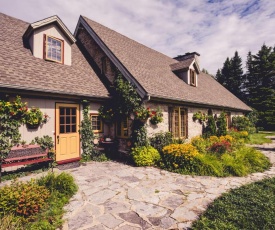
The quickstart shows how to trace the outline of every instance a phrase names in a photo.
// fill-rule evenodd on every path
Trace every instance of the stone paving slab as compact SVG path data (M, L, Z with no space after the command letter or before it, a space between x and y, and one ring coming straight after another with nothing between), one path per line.
M207 206L223 193L246 184L269 177L275 177L275 169L274 164L269 170L262 173L257 173L251 174L245 177L233 177L221 178L202 176L193 176L177 174L151 167L134 167L115 162L89 162L84 166L74 169L66 170L73 175L79 187L79 191L72 199L70 203L66 208L67 212L65 216L66 222L63 228L64 230L79 229L113 229L117 230L156 229L188 229L201 213L206 210ZM268 156L273 164L275 163L275 141L274 143L257 146L262 152ZM86 196L80 196L83 192ZM87 206L91 208L87 212ZM86 223L82 220L86 218Z
M275 142L273 139L273 143L257 146L261 151L269 157L273 165L270 169L262 173L257 173L251 174L245 177L234 177L220 178L204 176L196 176L182 175L151 167L134 167L115 162L90 162L77 168L71 169L66 169L66 171L72 174L79 187L78 192L72 198L70 202L65 208L67 212L64 217L65 223L62 230L106 230L113 229L117 230L162 229L188 229L201 213L206 210L207 206L223 193L246 184L266 178L275 177ZM20 179L25 181L35 177L39 177L44 174L35 174ZM8 181L1 184L0 186L11 183Z

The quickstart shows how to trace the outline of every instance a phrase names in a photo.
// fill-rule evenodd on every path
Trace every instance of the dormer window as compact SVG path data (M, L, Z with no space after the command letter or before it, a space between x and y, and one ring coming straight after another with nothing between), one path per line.
M63 63L64 46L63 42L64 44L63 40L59 39L56 38L51 36L45 35L45 59L48 60L55 62L62 63Z
M190 70L190 85L195 86L196 86L196 74L194 70L190 69L189 72Z

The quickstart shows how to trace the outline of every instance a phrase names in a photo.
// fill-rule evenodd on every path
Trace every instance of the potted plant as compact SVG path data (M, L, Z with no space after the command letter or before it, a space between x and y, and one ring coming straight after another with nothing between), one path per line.
M151 113L150 108L146 108L142 106L140 106L135 112L135 119L139 120L145 123L148 118L150 117Z
M24 122L27 126L27 128L32 129L36 129L42 123L43 119L43 114L39 108L33 107L29 110L28 110L24 119Z
M162 122L163 120L163 114L160 108L158 107L156 111L152 111L150 118L150 123L153 125L157 125L157 124Z

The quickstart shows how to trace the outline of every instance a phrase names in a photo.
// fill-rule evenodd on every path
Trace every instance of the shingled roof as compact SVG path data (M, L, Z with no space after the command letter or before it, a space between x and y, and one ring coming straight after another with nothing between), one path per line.
M198 86L194 87L187 84L173 73L171 69L171 65L174 66L178 61L143 45L123 35L100 24L85 17L80 16L80 21L82 18L108 48L139 83L152 98L169 99L176 101L194 103L200 105L214 106L244 111L250 111L250 108L216 81L212 76L201 72L198 76Z
M30 24L15 18L0 13L0 87L4 88L30 90L37 92L46 92L59 94L101 98L108 98L108 92L81 52L76 44L72 44L72 64L71 66L59 64L34 57L32 54L30 49L24 47L22 37L24 33Z

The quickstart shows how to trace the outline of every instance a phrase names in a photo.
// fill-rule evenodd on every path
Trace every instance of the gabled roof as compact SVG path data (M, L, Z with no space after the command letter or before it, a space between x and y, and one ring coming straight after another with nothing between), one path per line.
M170 66L180 62L178 61L143 45L119 33L85 17L80 16L81 23L85 24L83 28L89 27L89 31L87 30L94 39L95 35L100 42L100 44L98 43L104 51L108 50L107 56L113 61L110 54L116 58L116 62L121 64L134 80L140 84L140 85L151 98L160 99L168 99L184 103L193 103L199 105L204 105L235 109L242 111L250 111L250 108L216 81L212 76L201 72L198 76L198 86L194 87L187 84L176 76L176 74L172 72Z
M72 43L76 42L76 40L72 34L65 25L60 18L56 15L49 17L44 19L30 24L25 32L23 36L24 38L28 38L32 33L34 30L45 26L50 24L55 23L63 32L69 40Z
M91 67L76 44L72 44L72 65L70 66L47 61L33 56L30 50L23 46L22 36L30 24L20 20L0 13L0 88L18 89L25 90L30 90L36 92L45 92L54 93L62 95L68 95L84 97L108 98L108 92Z
M189 69L192 64L195 65L197 73L199 73L199 68L195 61L195 58L190 58L188 59L174 63L170 65L171 69L171 71L176 72L185 70Z

